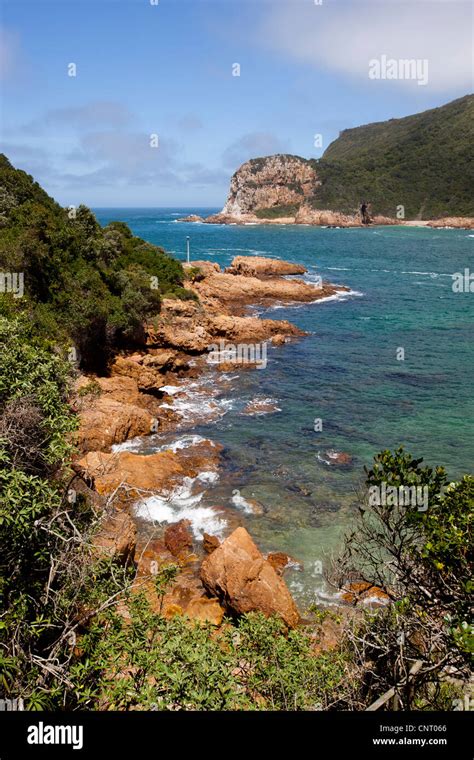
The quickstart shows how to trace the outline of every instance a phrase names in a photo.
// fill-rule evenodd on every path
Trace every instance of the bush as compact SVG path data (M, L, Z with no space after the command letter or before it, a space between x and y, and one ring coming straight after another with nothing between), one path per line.
M113 222L102 229L91 211L82 205L72 214L58 205L25 173L14 169L4 156L0 156L0 201L3 219L0 229L0 267L2 271L24 273L25 297L17 299L7 293L1 296L0 310L4 315L27 314L39 335L58 341L73 340L79 353L81 365L86 370L104 372L113 355L119 348L143 346L145 341L144 322L159 313L161 295L185 299L197 297L183 287L184 274L181 264L159 248L135 237L124 222Z
M394 453L384 451L376 457L373 468L367 471L367 487L411 485L428 488L429 504L427 511L419 511L416 506L388 503L368 506L367 498L361 500L359 515L353 530L346 536L344 550L331 580L340 588L349 580L356 580L381 588L392 602L386 609L367 616L362 626L357 622L352 632L352 640L362 673L361 692L368 703L394 685L404 710L434 697L447 674L464 679L468 673L469 653L473 651L472 614L472 573L474 556L472 534L474 506L474 477L466 476L458 483L448 484L444 468L421 467L422 459L414 459L401 448ZM408 673L416 662L422 663L415 679L408 682ZM366 662L371 662L370 674L366 668Z

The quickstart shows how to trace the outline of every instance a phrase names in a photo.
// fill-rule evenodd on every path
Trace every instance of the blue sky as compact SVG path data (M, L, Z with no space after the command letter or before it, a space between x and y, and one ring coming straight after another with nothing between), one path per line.
M0 41L2 149L15 164L31 173L63 205L83 203L93 206L222 206L231 174L245 159L283 151L317 158L343 128L415 113L447 102L472 91L472 4L463 0L321 0L219 0L143 0L2 0ZM369 79L368 61L382 56L428 60L430 74L426 86L412 80ZM76 77L68 76L68 64L76 64ZM322 135L322 148L315 147L315 134ZM150 146L151 135L158 135L158 148ZM232 76L235 63L240 64L240 76Z

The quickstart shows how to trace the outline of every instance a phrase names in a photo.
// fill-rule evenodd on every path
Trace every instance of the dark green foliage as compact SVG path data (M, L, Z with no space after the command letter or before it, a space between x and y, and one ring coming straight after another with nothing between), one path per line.
M4 155L0 158L0 171L0 271L24 273L25 298L14 299L11 294L1 294L0 299L0 313L11 315L18 312L26 312L40 336L63 341L71 338L78 350L82 366L86 369L104 371L111 355L117 348L142 344L144 339L143 323L160 312L160 295L181 298L195 297L183 288L183 271L180 263L172 258L161 249L133 236L127 225L121 222L113 222L102 229L89 209L83 206L71 211L61 208L26 174L13 168Z
M474 648L472 625L472 581L474 557L472 529L474 512L474 477L466 475L460 482L448 484L444 469L423 467L422 462L400 448L393 453L385 451L375 457L374 466L366 471L368 488L415 486L428 489L428 509L420 510L412 504L386 502L375 504L363 498L355 527L346 538L344 550L335 570L338 586L352 578L383 589L392 602L385 610L370 614L362 626L356 625L355 638L361 668L368 659L373 663L369 677L362 678L363 699L373 700L390 687L400 684L398 695L405 709L427 705L436 706L441 684L448 668L462 680L468 675L469 654ZM406 673L418 660L422 665L416 677L416 689L406 685Z
M269 219L283 217L290 217L294 216L297 212L299 207L295 205L290 205L276 206L268 208L259 209L255 211L255 215L259 218L264 219Z
M113 709L171 710L175 709L200 710L280 710L323 709L327 705L328 695L336 693L344 681L346 658L340 653L328 653L315 657L311 650L311 637L303 631L286 632L278 618L267 618L259 613L251 613L242 617L238 625L227 624L217 635L212 626L194 623L178 615L169 620L151 611L145 598L135 595L126 599L131 621L125 622L113 609L97 619L81 640L82 660L70 668L83 707L94 708L100 705Z
M329 146L315 166L323 185L315 190L313 205L317 208L328 208L352 214L364 200L372 204L372 212L395 217L398 205L404 205L406 219L417 217L424 219L450 215L474 216L472 188L474 184L474 160L472 148L474 140L474 96L468 95L444 106L400 119L393 119L346 130Z

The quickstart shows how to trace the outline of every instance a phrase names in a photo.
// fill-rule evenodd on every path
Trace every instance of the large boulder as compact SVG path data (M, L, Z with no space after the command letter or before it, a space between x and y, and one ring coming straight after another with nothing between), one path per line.
M245 528L239 527L218 547L204 559L201 568L201 579L204 586L210 594L217 597L230 613L243 614L252 611L260 611L268 616L275 614L281 617L288 627L295 627L299 620L299 613L285 583L272 566L263 556Z
M133 437L147 435L151 432L154 421L154 417L146 410L132 404L122 403L111 398L106 395L98 398L87 408L80 412L80 426L78 432L78 447L81 451L100 450L108 449L112 445L121 443Z
M307 270L305 266L282 260L256 256L236 256L232 261L231 266L225 270L226 273L231 274L252 276L259 277L270 277L291 275L304 274Z

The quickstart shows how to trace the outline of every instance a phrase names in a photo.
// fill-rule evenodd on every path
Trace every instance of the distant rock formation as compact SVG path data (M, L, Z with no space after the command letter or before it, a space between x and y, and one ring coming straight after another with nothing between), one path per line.
M320 184L318 176L310 161L297 156L282 154L277 154L263 158L252 159L241 166L232 176L228 198L222 211L223 215L238 217L264 209L272 209L284 207L298 207L309 197L313 195L315 187Z

